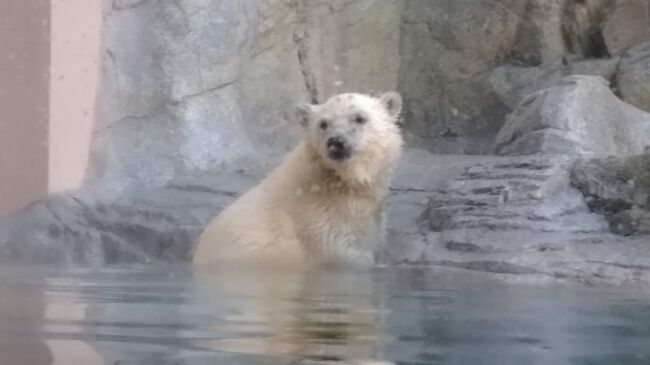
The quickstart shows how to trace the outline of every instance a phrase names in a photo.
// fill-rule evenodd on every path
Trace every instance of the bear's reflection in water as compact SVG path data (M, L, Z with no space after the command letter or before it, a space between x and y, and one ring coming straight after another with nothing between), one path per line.
M371 273L333 270L303 271L255 270L246 272L226 270L218 272L200 271L195 272L196 288L202 292L191 297L205 300L201 307L209 306L218 320L214 322L212 332L219 333L230 333L234 335L209 341L205 345L213 350L276 357L286 357L296 359L301 363L376 364L391 364L380 360L382 356L380 348L384 313L382 291L376 280L372 280Z

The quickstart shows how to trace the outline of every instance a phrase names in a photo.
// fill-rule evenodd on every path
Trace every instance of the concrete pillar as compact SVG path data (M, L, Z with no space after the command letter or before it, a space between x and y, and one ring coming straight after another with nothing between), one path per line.
M82 184L88 161L90 140L93 126L95 101L99 70L99 50L102 0L3 0L0 15L0 218L47 194L78 187Z
M0 15L0 218L14 210L47 193L48 157L48 136L47 129L49 109L48 91L49 87L50 35L50 0L3 0Z
M52 0L51 51L50 116L49 141L49 193L79 187L83 181L88 161L94 116L94 109L99 70L99 62L102 0Z

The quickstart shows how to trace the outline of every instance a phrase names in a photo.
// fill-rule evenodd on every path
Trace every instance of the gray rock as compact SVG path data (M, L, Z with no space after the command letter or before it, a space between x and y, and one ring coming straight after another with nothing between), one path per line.
M391 194L389 198L390 209L388 210L387 223L388 229L393 232L417 232L417 220L428 201L430 196L443 187L451 175L455 176L462 172L468 162L474 161L478 162L490 158L485 156L435 155L423 150L413 149L408 149L405 153L397 168L395 176L392 183Z
M629 155L642 153L650 143L647 137L650 133L650 115L620 100L611 92L605 79L593 76L571 76L563 80L560 84L529 95L508 118L497 137L496 144L496 153L503 155L522 155L540 153L586 155Z
M561 64L567 53L565 42L566 35L571 34L570 32L563 33L563 23L566 23L566 5L564 0L532 0L525 3L525 11L522 21L518 24L516 37L511 57L515 60L529 66L556 64Z
M616 0L613 9L609 10L602 28L603 37L608 51L611 55L619 55L632 46L636 44L650 39L650 3L645 0Z
M481 160L466 161L458 174L448 177L447 181L430 199L419 219L419 232L393 231L385 255L390 264L404 266L451 267L509 276L527 277L533 280L556 279L575 280L591 284L612 283L616 284L645 282L650 279L649 236L640 235L634 238L620 238L609 232L608 222L600 215L590 211L582 195L570 183L570 173L574 160L568 156L485 157Z
M514 44L525 9L525 2L518 1L480 2L469 0L455 1L404 1L399 54L403 56L399 76L399 90L403 95L405 103L404 119L412 143L438 153L483 153L488 151L495 133L503 122L503 117L507 111L485 81L488 72L502 63L508 57Z
M563 12L562 31L566 40L566 47L570 57L577 58L600 58L608 56L608 52L605 42L602 29L607 15L611 12L612 0L586 0L584 1L565 1Z
M192 250L192 245L211 217L245 190L251 187L253 178L240 174L228 174L184 181L170 182L167 186L143 191L134 191L108 199L97 198L96 192L88 190L58 194L35 203L6 220L0 223L0 258L31 264L77 264L93 266L120 263L147 263L160 261L173 262L188 260Z
M581 75L600 76L607 80L614 80L620 60L616 58L611 59L598 59L581 61L567 65L543 65L535 67L529 67L510 65L501 66L495 69L490 73L489 80L492 90L498 94L500 98L509 110L513 110L529 95L538 91L555 86L561 83L564 78L573 75Z
M642 0L586 0L582 1L550 0L531 0L526 2L526 11L521 24L512 56L516 60L532 66L558 64L586 59L605 58L612 54L618 54L615 47L626 42L634 43L643 32L647 25L640 26L644 16ZM636 18L631 14L636 10L641 10Z
M632 178L625 171L623 159L614 157L610 157L605 159L582 160L576 164L571 173L571 177L572 185L582 192L585 197L591 209L605 215L615 214L631 208L635 205L634 200L634 189L632 185L627 182Z
M632 48L625 53L620 63L616 79L618 89L623 100L645 111L650 112L650 40Z
M625 236L638 235L636 234L645 235L650 234L650 211L645 210L635 207L621 212L620 212L611 216L609 220L611 229L614 233Z
M607 229L598 216L589 213L580 194L569 186L569 168L572 160L566 156L537 156L495 159L474 165L467 166L459 176L448 181L445 187L432 196L421 217L422 225L426 230L438 232L467 229L486 229L494 231L527 230L546 232L600 232Z
M520 99L530 93L556 84L560 77L575 74L599 75L611 80L615 72L617 60L611 60L603 35L603 29L612 1L606 0L573 1L551 0L480 2L464 1L405 1L403 10L400 47L401 63L398 83L405 100L405 120L411 143L438 153L467 154L480 154L491 153L496 134L503 124L505 118ZM624 30L634 33L633 26Z
M571 173L571 183L584 195L591 210L603 215L609 222L612 232L625 236L650 234L650 169L650 155L646 154L624 158L613 157L602 159L581 160L577 163Z

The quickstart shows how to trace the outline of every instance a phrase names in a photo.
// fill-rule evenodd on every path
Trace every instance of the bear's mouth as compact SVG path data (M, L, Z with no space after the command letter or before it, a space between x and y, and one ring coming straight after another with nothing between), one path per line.
M328 156L331 160L339 162L344 161L350 158L352 154L350 150L348 149L334 149L330 148L329 150L328 148Z

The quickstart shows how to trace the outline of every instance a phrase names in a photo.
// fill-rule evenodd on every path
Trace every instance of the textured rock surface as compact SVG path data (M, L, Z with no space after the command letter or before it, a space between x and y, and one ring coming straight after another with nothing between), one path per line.
M627 102L650 113L650 41L637 45L626 53L621 61L617 75L616 80L621 97Z
M48 263L98 265L121 263L144 263L160 261L186 261L191 253L192 245L210 218L242 192L251 187L255 178L239 174L226 174L187 181L170 182L167 186L144 191L134 191L108 199L98 198L94 191L84 190L60 194L33 204L0 225L0 257L18 262L44 264Z
M497 94L504 105L510 110L514 110L522 100L529 95L538 91L558 85L566 77L574 75L583 75L600 76L607 80L614 81L620 60L617 57L612 59L599 59L582 61L566 65L543 65L535 67L529 67L510 65L501 66L492 71L488 79L492 90Z
M637 25L644 13L635 11L644 0L628 0L428 1L413 0L305 1L293 0L209 1L181 0L169 2L142 1L132 2L113 1L104 13L103 78L95 137L94 175L107 185L121 187L133 183L161 183L187 173L199 173L244 162L266 166L284 153L294 138L293 106L298 101L321 100L333 93L343 91L379 92L398 88L405 98L405 124L412 143L440 153L491 153L495 136L513 106L511 96L549 86L562 74L596 74L611 79L617 59L608 63L609 55L618 55L637 42L650 39L645 28ZM493 71L507 65L531 69L526 77L520 71L516 77L536 78L523 89L518 82L494 84Z
M608 232L608 224L603 217L590 211L579 192L570 185L568 175L573 162L568 156L532 156L528 157L486 157L465 162L457 175L451 177L432 195L416 225L391 231L391 244L387 247L386 260L394 265L448 266L493 273L576 280L591 283L645 282L650 280L650 236L627 239L619 238Z
M583 193L590 208L606 217L613 232L626 236L644 234L650 234L650 155L645 154L626 158L614 157L603 159L584 160L577 163L571 174L572 184Z
M607 64L611 55L618 55L630 46L650 38L647 32L648 23L641 25L645 13L639 12L636 18L631 14L646 0L529 0L522 1L405 1L402 19L400 50L401 69L398 81L400 90L405 96L406 113L405 119L412 136L412 142L439 153L466 153L479 154L491 152L495 136L513 106L511 98L503 99L504 94L515 95L521 91L536 91L555 82L558 74L591 74L605 76L609 79L616 73L616 59L604 68L590 70L581 62L598 60L601 65ZM503 66L526 69L532 79L524 89L516 82L510 90L507 83L494 84L493 73L501 74Z
M603 27L603 36L609 54L614 55L618 55L624 52L628 48L646 40L650 39L650 2L643 0L616 0L606 16Z
M103 83L98 102L98 121L94 135L94 156L92 177L109 188L119 189L135 184L160 185L179 176L244 165L262 168L274 161L293 143L295 132L293 117L295 103L320 100L338 90L350 90L382 92L396 88L399 14L396 1L315 1L305 2L289 0L257 1L214 0L208 1L180 0L176 1L144 1L126 4L116 1L105 10Z
M589 76L572 76L564 79L560 84L529 95L508 118L504 126L497 136L496 153L504 155L522 155L540 153L561 153L595 155L629 155L642 153L650 143L647 137L650 133L650 114L623 102L615 96L608 87L608 82L601 77Z
M405 120L415 142L436 152L459 153L479 153L487 151L490 139L486 138L501 126L506 111L496 95L491 92L485 79L489 71L501 64L507 57L514 45L520 20L524 13L524 2L511 0L500 2L462 0L458 1L405 1L401 32L400 55L410 55L402 59L399 81L399 88L405 100ZM479 28L474 24L483 24Z

